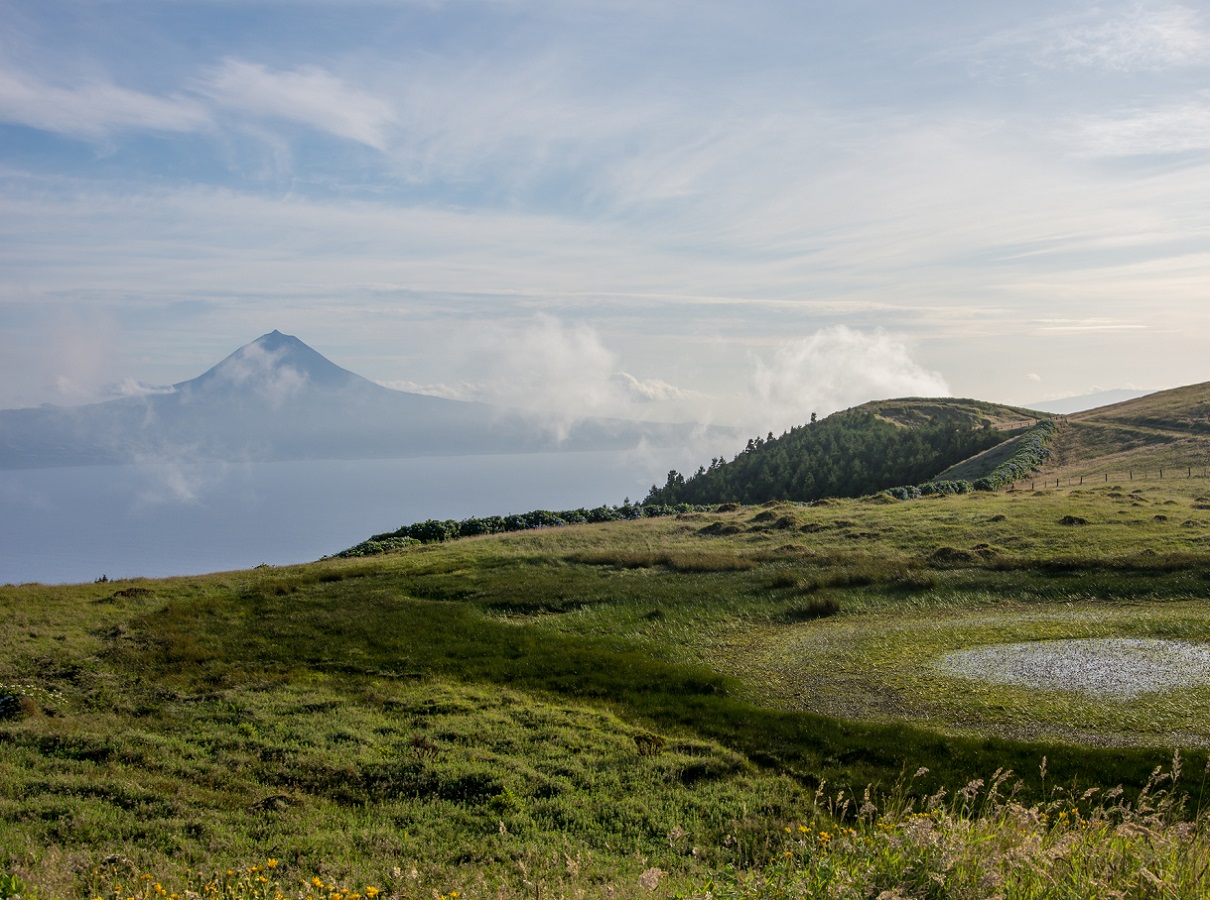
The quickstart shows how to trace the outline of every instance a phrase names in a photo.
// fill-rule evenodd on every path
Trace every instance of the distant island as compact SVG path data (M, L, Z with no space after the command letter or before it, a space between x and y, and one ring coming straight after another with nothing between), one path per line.
M101 465L168 460L194 462L396 458L430 456L628 449L642 444L653 447L683 446L702 427L690 424L645 423L618 419L586 418L574 423L565 435L555 435L534 417L505 408L388 389L335 364L296 337L275 330L247 344L198 377L150 394L73 407L47 406L0 411L0 469ZM726 429L709 429L720 436Z

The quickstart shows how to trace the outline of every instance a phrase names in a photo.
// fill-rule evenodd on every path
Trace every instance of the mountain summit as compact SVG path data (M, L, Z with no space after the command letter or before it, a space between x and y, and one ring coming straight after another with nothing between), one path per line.
M498 407L391 390L337 365L296 337L274 330L245 345L199 376L177 384L170 391L70 408L49 406L32 409L0 410L0 468L28 468L142 462L264 461L298 459L358 459L632 448L642 443L657 448L687 443L695 426L654 424L601 419L581 419L561 440L531 417Z
M331 390L354 389L379 386L366 379L335 364L296 337L275 330L242 347L196 378L173 385L179 392L203 392L255 391L276 397L307 386Z

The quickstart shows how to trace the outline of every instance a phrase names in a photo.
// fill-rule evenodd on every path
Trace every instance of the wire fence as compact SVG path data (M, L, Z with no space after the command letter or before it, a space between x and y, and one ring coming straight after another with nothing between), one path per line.
M1023 479L1014 483L1009 490L1032 490L1101 484L1146 481L1204 478L1210 477L1210 466L1175 466L1147 469L1128 469L1124 471L1060 476L1051 476Z

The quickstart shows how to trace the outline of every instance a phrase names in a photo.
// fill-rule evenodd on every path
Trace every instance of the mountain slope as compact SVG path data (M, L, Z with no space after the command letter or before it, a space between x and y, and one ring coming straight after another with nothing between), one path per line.
M250 387L256 390L272 392L306 384L312 388L346 390L381 391L386 389L335 364L296 337L274 330L237 350L213 367L194 379L173 386L179 392L222 394L245 392Z
M1210 381L1163 391L1071 415L1066 418L1052 446L1053 457L1043 474L1061 477L1076 475L1124 474L1134 470L1158 470L1162 468L1201 468L1210 463Z
M695 426L639 423L602 419L583 419L559 436L519 413L487 405L402 392L385 388L338 366L295 337L274 331L243 347L198 377L172 386L171 391L72 408L52 407L0 411L0 468L29 468L170 460L179 462L383 458L576 450L628 449L644 441L649 446L678 446L687 441Z

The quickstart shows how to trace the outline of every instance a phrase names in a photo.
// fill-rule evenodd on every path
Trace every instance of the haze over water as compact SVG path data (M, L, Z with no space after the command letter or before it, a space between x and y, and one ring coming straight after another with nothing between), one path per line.
M104 466L0 471L0 583L91 581L98 578L159 577L304 562L335 553L379 532L428 518L451 518L619 504L627 497L637 502L670 467L689 465L675 450L657 453L602 451L597 452L431 457L404 459Z

